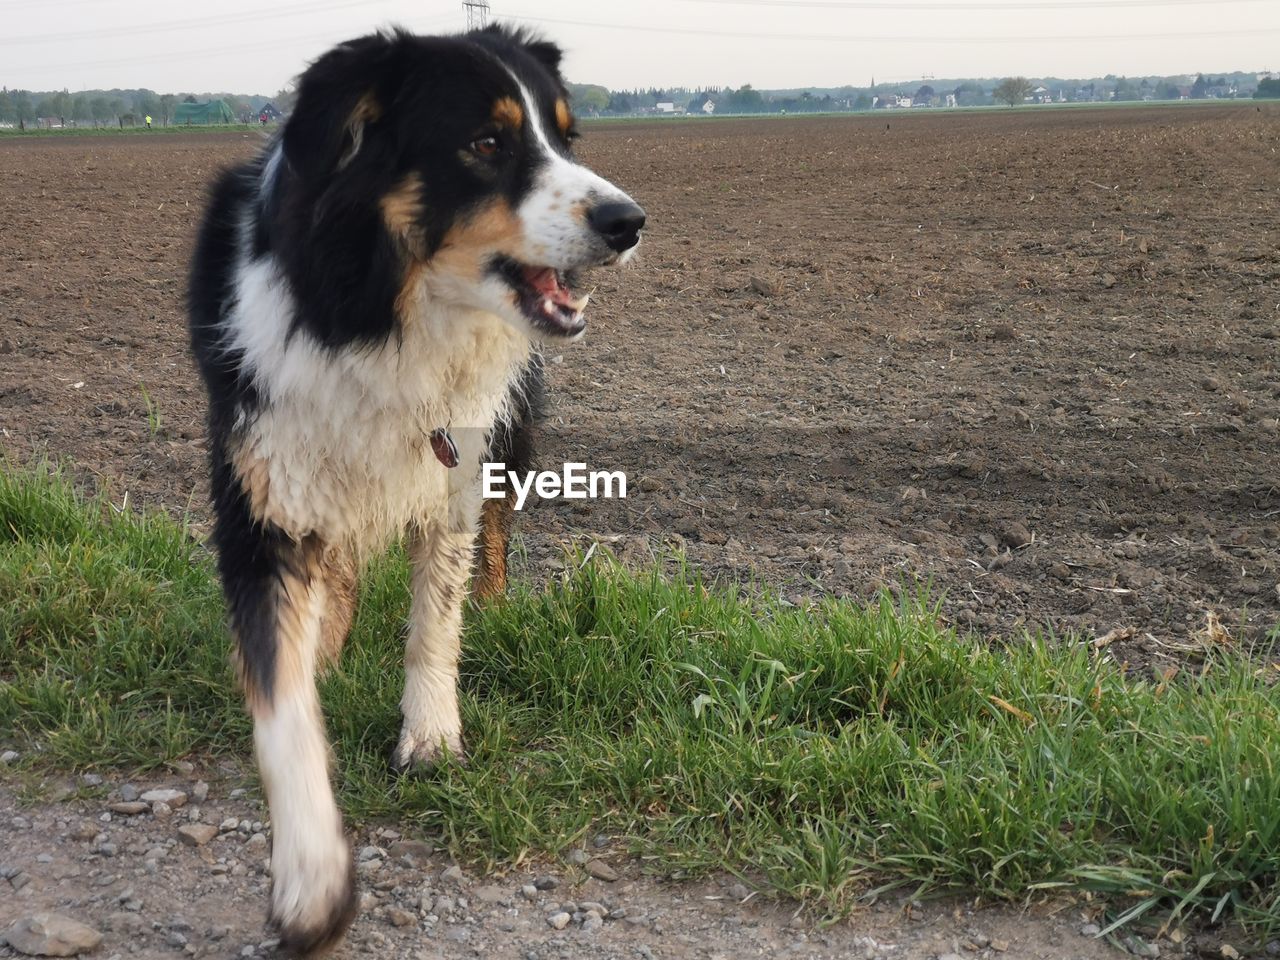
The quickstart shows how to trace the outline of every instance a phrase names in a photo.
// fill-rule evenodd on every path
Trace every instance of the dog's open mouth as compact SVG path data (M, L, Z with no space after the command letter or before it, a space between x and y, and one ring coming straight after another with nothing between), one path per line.
M519 307L534 328L559 337L575 337L585 329L586 322L583 314L590 296L573 292L574 275L553 268L523 265L504 257L496 265L497 271L516 293Z

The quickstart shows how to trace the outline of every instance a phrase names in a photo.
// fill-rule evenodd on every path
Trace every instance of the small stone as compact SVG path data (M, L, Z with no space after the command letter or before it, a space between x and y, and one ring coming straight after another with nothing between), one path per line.
M0 755L0 764L7 765L13 764L20 759L20 755L17 751L11 750L5 750Z
M202 803L207 799L209 792L209 784L201 779L193 785L192 792L192 798L198 803Z
M417 922L417 918L415 914L409 911L396 907L389 907L387 913L387 917L393 927L404 927L412 925Z
M172 807L166 802L158 801L151 804L151 811L153 816L158 820L167 820L171 818L173 814Z
M465 877L460 867L455 864L445 869L440 875L441 882L450 883L460 887L465 881Z
M119 849L117 844L110 842L104 842L97 845L96 852L105 857L115 857L118 853Z
M20 952L28 955L62 957L74 956L94 949L101 943L103 936L100 932L76 920L55 913L38 913L14 922L5 935L10 946Z
M373 860L380 860L384 854L377 846L367 845L362 848L359 852L357 859L361 862Z
M183 760L177 760L170 763L169 765L174 771L183 775L188 776L194 773L195 767L192 762Z
M593 840L593 846L598 849L601 849L608 846L611 841L610 837L605 834L598 834Z
M195 847L204 846L217 836L218 828L212 825L204 824L188 824L178 828L178 836L180 841L186 845Z
M120 787L119 793L123 802L133 802L139 800L140 795L137 787L132 784L125 784Z
M1158 958L1160 955L1160 948L1155 944L1147 942L1136 936L1130 936L1123 939L1123 946L1131 953L1136 956L1146 958Z
M1089 923L1082 926L1079 931L1080 935L1086 937L1096 937L1100 935L1101 931L1101 927L1096 924Z
M125 801L115 802L108 805L108 809L113 812L129 816L135 816L146 812L150 809L149 805L144 802L137 800L132 801Z
M234 817L228 817L221 821L219 825L219 832L234 832L238 826L238 820Z
M628 911L625 907L619 906L609 911L608 915L608 919L615 920L625 919L628 915Z
M26 886L31 882L30 874L20 871L13 874L8 880L15 890L20 890Z
M548 916L547 921L551 927L557 930L562 930L571 922L571 914L561 911Z
M1010 946L1009 942L998 938L993 938L990 942L991 949L997 952L1007 952Z
M91 821L81 821L72 828L70 834L71 838L78 841L85 842L94 840L100 832L97 824Z
M144 855L144 861L157 861L166 858L168 854L168 848L163 846L156 846L148 850Z
M140 799L151 804L164 803L174 809L182 807L187 803L188 795L184 791L172 788L160 788L147 791L141 794Z
M594 933L600 930L603 926L603 921L602 917L593 913L585 916L583 920L581 929L585 933Z
M552 890L559 886L559 881L556 877L548 875L544 875L535 879L533 884L537 890L541 891Z
M104 779L101 775L93 773L88 773L81 776L81 781L84 786L92 788L99 787L104 783Z
M618 880L620 876L618 872L608 864L601 860L597 859L593 859L588 862L585 867L587 873L591 876L605 882L614 882Z
M534 884L523 884L520 890L521 895L526 899L531 901L536 900L539 890Z
M743 884L739 882L735 882L728 887L727 894L731 899L738 901L744 901L750 894L750 890Z
M267 838L264 833L255 833L246 840L244 845L248 854L253 855L265 853L268 845Z
M230 799L240 799L246 795L246 790L243 788L236 788L230 791L229 796Z
M1220 955L1227 960L1239 960L1240 954L1232 945L1224 943L1220 948Z
M569 863L575 865L583 865L587 863L590 858L586 851L580 848L575 848L569 852L565 859Z
M474 897L481 902L491 904L496 904L508 900L508 893L501 887L489 884L481 886L475 889L473 893Z
M389 847L389 853L391 857L411 860L420 863L424 862L431 856L434 851L433 845L424 841L412 840L398 840Z
M167 944L174 947L182 947L187 944L188 938L182 933L172 929L167 935Z
M450 897L441 895L434 899L431 912L439 916L453 912L456 907L455 901Z

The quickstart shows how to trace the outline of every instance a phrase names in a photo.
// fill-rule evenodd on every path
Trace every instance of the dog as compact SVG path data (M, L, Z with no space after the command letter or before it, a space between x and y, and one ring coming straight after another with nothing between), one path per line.
M338 656L352 619L358 573L364 558L404 534L412 567L401 733L391 759L396 768L427 767L464 751L456 691L463 603L481 526L479 593L501 591L511 510L481 497L482 460L528 460L541 380L537 343L574 341L584 332L586 297L575 292L575 271L624 262L638 245L646 214L625 192L574 160L575 125L556 45L521 30L494 28L430 38L392 30L337 45L301 75L296 105L279 135L256 159L225 173L213 188L194 252L189 288L191 348L208 393L208 429L214 546L273 831L269 917L286 952L308 956L339 942L357 907L351 855L329 781L329 752L313 674Z

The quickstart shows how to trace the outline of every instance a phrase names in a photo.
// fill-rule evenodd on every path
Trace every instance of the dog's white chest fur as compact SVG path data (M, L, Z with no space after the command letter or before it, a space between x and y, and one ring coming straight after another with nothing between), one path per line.
M242 267L235 303L226 319L232 348L241 352L265 403L235 431L241 442L232 455L258 516L297 538L316 532L359 553L378 548L412 521L469 523L459 495L478 486L478 469L491 427L504 410L510 387L528 360L531 343L502 319L479 311L434 311L423 294L401 336L373 346L326 349L300 330L289 335L294 301L270 257ZM429 441L431 431L447 427L459 448L459 465L451 470L438 461Z

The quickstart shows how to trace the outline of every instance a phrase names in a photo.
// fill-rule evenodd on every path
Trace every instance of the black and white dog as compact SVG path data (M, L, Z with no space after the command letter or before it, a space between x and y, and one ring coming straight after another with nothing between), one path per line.
M508 516L481 510L480 462L527 458L533 402L541 381L534 343L580 337L587 298L573 292L573 270L621 262L637 246L646 215L625 193L573 160L575 130L556 46L511 29L491 28L458 36L372 35L341 45L314 62L300 80L297 104L281 135L258 159L225 173L215 187L199 238L190 282L191 344L208 390L213 536L274 831L270 914L288 951L307 955L336 943L352 918L355 903L351 857L329 781L329 753L314 681L316 668L337 657L351 621L357 572L366 555L406 532L412 561L412 608L406 648L402 731L392 761L402 768L462 753L456 684L463 602L479 528L484 525L481 593L501 588Z

